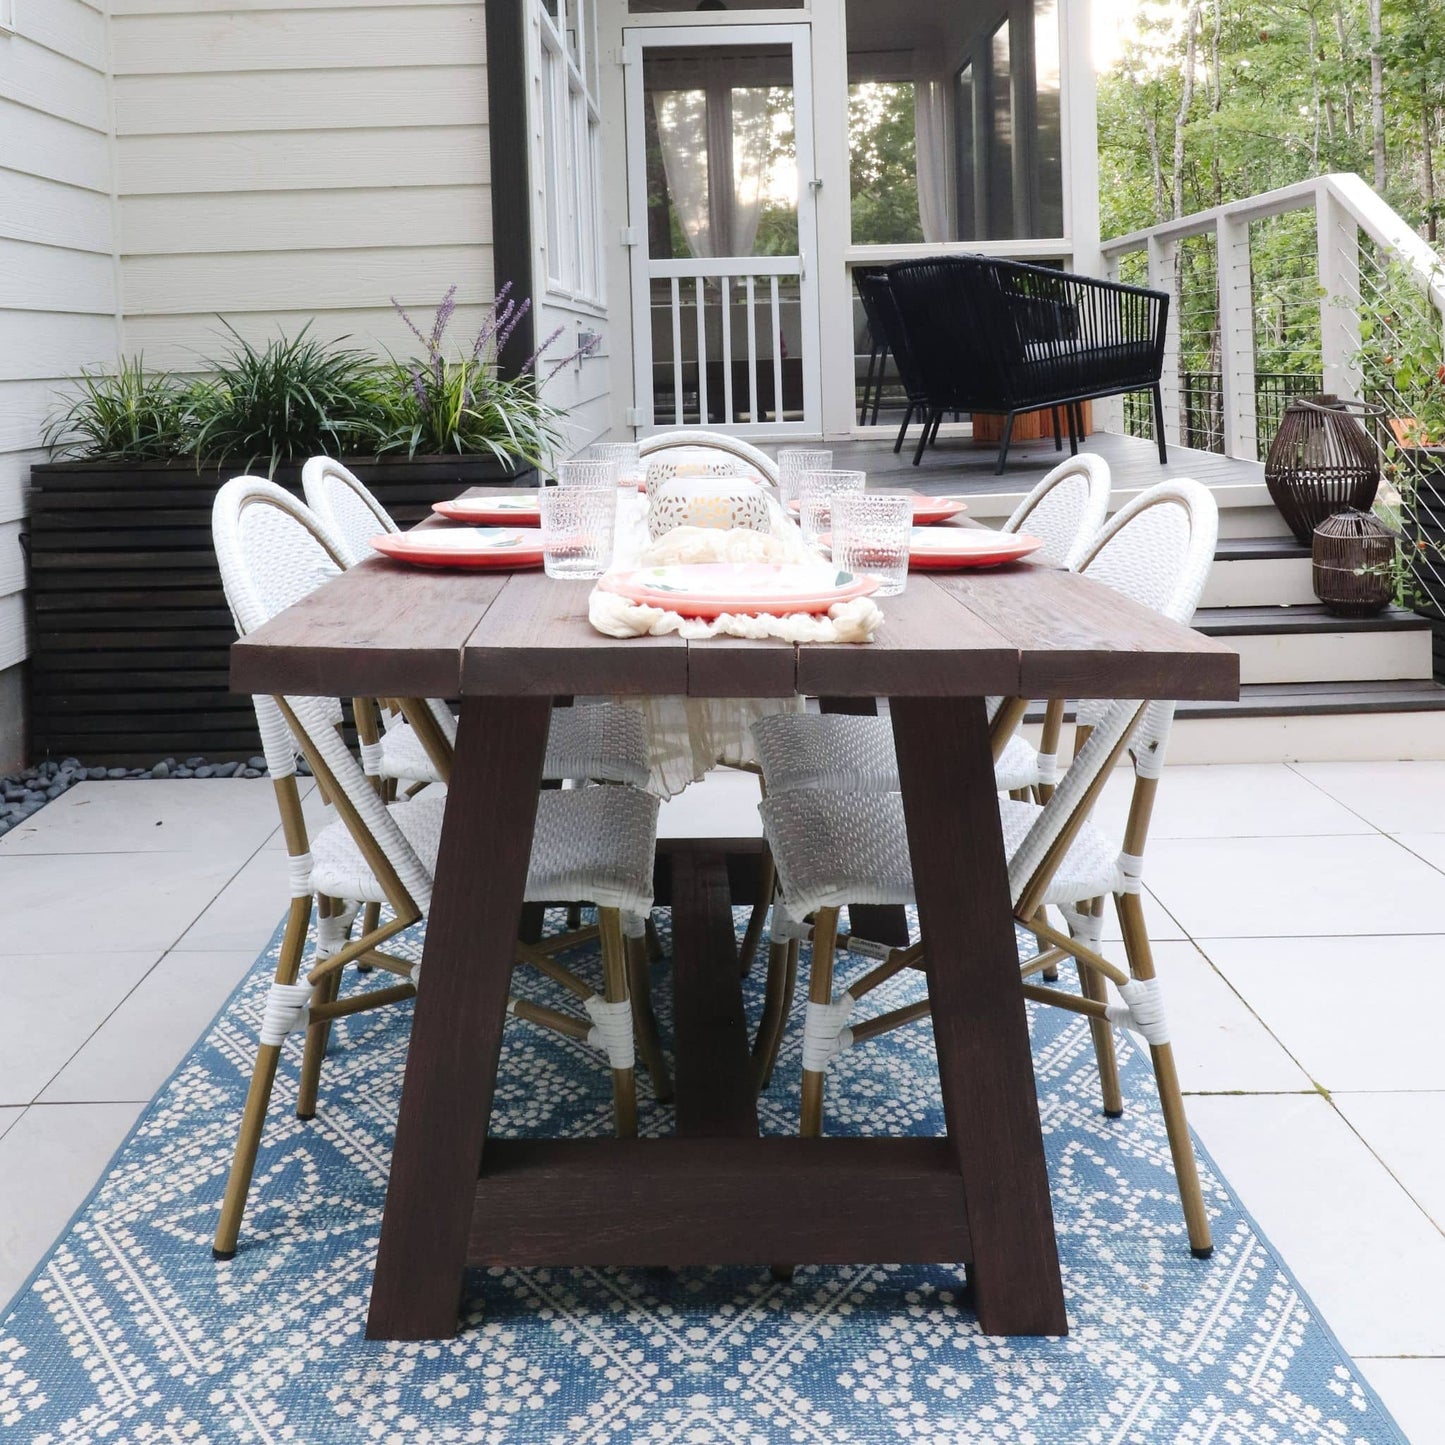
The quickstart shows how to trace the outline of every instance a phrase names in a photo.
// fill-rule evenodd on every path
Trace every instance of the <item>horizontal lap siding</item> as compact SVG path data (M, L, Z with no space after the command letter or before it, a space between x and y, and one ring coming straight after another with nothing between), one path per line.
M219 315L253 341L312 322L316 335L405 354L412 340L390 308L392 296L425 315L453 282L464 305L456 321L458 340L493 289L483 3L261 3L216 5L206 0L114 0L112 20L121 264L126 346L160 365L193 370L197 353L218 349Z
M117 336L106 21L101 5L83 0L47 0L16 6L16 34L0 39L0 671L21 662L28 654L24 604L25 568L21 541L30 463L41 458L39 444L44 424L66 379L84 367L109 365L115 360ZM19 739L0 737L0 758L11 760L19 749Z

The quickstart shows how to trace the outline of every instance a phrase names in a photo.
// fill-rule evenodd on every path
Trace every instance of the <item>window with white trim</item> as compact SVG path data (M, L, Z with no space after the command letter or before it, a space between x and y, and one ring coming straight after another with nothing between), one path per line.
M545 188L547 289L550 294L597 305L603 302L602 224L599 200L600 122L592 54L595 49L591 0L545 0L541 21L541 94L543 182Z

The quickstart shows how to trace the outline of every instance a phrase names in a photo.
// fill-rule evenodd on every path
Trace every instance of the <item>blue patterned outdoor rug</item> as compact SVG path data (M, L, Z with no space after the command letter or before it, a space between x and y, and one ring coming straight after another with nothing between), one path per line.
M1149 1064L1121 1040L1126 1118L1103 1119L1086 1024L1055 1010L1033 1010L1034 1049L1072 1333L1062 1341L985 1338L968 1310L961 1268L880 1265L801 1269L787 1286L762 1269L686 1270L673 1274L605 1269L476 1271L470 1276L464 1328L455 1340L423 1344L366 1342L363 1330L409 1024L409 1007L338 1024L315 1121L293 1117L299 1038L288 1045L236 1259L216 1265L208 1250L251 1063L275 943L156 1099L102 1181L0 1326L0 1439L18 1442L370 1442L593 1445L657 1442L673 1445L846 1445L877 1441L1239 1445L1243 1442L1399 1442L1402 1436L1207 1160L1203 1178L1218 1247L1207 1263L1189 1257ZM603 1135L611 1127L608 1076L588 1048L515 1021L508 1026L495 1114L499 1134ZM923 1023L854 1049L835 1063L827 1095L830 1133L942 1133L930 1028ZM792 1033L760 1113L765 1132L790 1132L796 1119L800 1039ZM639 1074L645 1133L669 1127ZM917 976L889 984L880 1008L917 996ZM659 1011L667 1028L666 966L656 969ZM759 977L748 988L755 1017L762 993Z

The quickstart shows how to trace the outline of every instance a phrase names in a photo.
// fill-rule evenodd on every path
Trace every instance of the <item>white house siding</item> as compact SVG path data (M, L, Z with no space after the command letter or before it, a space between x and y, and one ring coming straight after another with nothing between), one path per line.
M106 21L103 5L85 0L16 0L13 33L0 33L0 770L17 763L22 746L20 663L27 654L23 599L24 566L20 543L29 465L38 458L41 429L63 379L84 367L114 362L117 340Z
M315 336L404 353L413 341L391 309L391 296L425 317L454 282L460 299L453 336L462 340L493 293L484 5L471 0L111 0L120 266L124 347L155 365L183 371L225 346L219 316L252 341L297 330L310 319Z

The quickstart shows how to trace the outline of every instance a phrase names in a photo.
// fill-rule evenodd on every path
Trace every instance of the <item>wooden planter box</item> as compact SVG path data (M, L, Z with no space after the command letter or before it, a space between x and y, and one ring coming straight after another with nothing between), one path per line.
M1016 417L1011 439L1018 442L1045 439L1053 441L1052 408L1042 410L1020 414ZM973 427L972 440L974 445L997 448L1002 439L1005 418L1001 414L973 413L972 418ZM1086 436L1093 432L1092 403L1087 401L1081 404L1083 425ZM1061 409L1060 423L1065 443L1067 446L1067 420Z
M188 463L121 466L108 463L52 463L32 467L29 499L30 749L33 758L76 756L93 764L132 765L199 754L215 761L248 757L260 751L251 702L229 692L228 651L235 634L225 603L211 541L211 506L220 482L246 469L228 464L198 472ZM432 502L456 496L470 486L532 484L536 474L483 457L422 457L407 459L357 459L349 463L397 520L405 526L426 516ZM275 480L300 496L300 464L279 468Z

